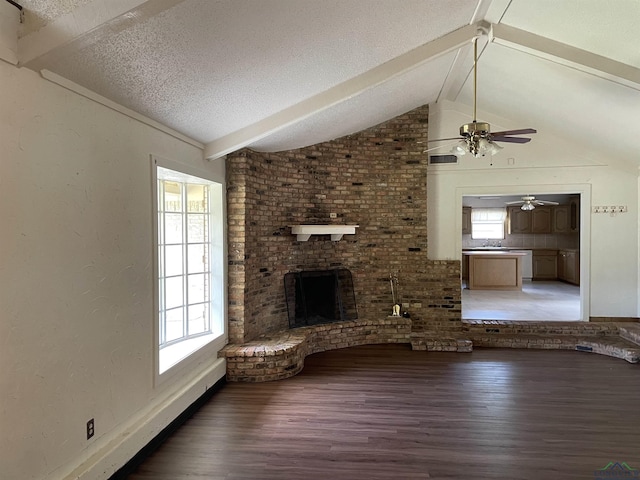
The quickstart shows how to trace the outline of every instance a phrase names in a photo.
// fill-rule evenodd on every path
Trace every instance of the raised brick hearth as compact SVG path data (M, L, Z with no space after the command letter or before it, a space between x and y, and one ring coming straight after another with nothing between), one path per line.
M228 345L218 356L227 358L227 380L234 381L260 382L281 379L293 376L302 370L306 356L318 352L367 344L400 343L411 343L411 320L403 317L390 317L377 321L357 321L339 322L284 330L267 335L242 345Z
M384 320L343 322L278 331L241 345L228 345L218 356L227 358L227 380L234 381L259 382L288 378L300 372L304 365L304 360L307 355L329 350L366 344L407 343L415 350L461 352L471 352L474 346L483 347L578 350L620 358L632 363L640 363L640 323L534 322L490 321L477 320L464 322L463 330L455 336L426 334L412 331L410 319L399 317L388 317Z

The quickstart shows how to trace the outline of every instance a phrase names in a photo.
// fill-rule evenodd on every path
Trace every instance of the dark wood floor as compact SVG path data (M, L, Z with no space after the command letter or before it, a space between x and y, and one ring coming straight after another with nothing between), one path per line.
M470 354L413 352L408 346L361 346L309 356L303 373L289 380L259 384L228 383L128 479L134 480L227 479L321 479L325 480L392 479L595 479L594 471L618 460L640 469L640 366L598 355L567 351L479 349Z

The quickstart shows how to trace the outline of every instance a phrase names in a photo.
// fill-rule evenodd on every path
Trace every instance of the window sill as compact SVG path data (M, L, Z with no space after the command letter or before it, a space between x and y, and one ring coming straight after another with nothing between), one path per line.
M215 333L200 336L177 343L164 348L159 351L159 374L163 373L218 337Z

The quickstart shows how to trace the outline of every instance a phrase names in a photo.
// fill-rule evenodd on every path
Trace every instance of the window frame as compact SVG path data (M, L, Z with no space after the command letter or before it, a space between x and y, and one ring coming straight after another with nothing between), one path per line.
M206 358L216 358L217 352L228 343L227 282L226 188L224 171L218 172L214 167L210 170L151 155L152 182L153 266L153 330L154 376L156 385L183 372L192 366L201 364ZM209 301L212 333L199 335L180 341L176 341L171 345L164 348L160 347L160 307L161 303L160 270L160 252L159 197L158 182L162 177L158 168L168 169L175 173L177 178L196 177L214 184L215 191L209 200L211 207L211 221L209 226L210 264L211 274L209 287L211 294ZM167 355L174 357L170 365L166 366ZM183 275L188 279L186 270Z
M504 240L506 237L507 221L507 208L497 207L495 208L472 208L471 213L471 239L476 240L484 239L487 240ZM476 235L474 226L482 223L489 225L500 225L500 236ZM483 222L483 221L474 220L474 209L477 215L479 211L486 210L488 211L493 210L500 210L502 219L493 221L488 220Z

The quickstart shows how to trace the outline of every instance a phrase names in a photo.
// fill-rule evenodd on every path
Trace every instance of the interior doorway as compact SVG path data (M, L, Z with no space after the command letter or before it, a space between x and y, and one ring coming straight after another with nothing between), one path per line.
M588 320L583 280L587 272L581 272L582 258L585 254L582 247L583 227L581 217L582 192L562 193L498 193L464 194L462 198L463 216L461 238L462 256L462 319L504 320L571 321ZM468 277L467 256L464 252L474 252L483 254L487 251L494 253L517 251L523 255L522 290L502 290L468 289L466 281ZM492 234L482 224L482 219L493 218L489 213L492 209L504 212L503 238L482 238Z

